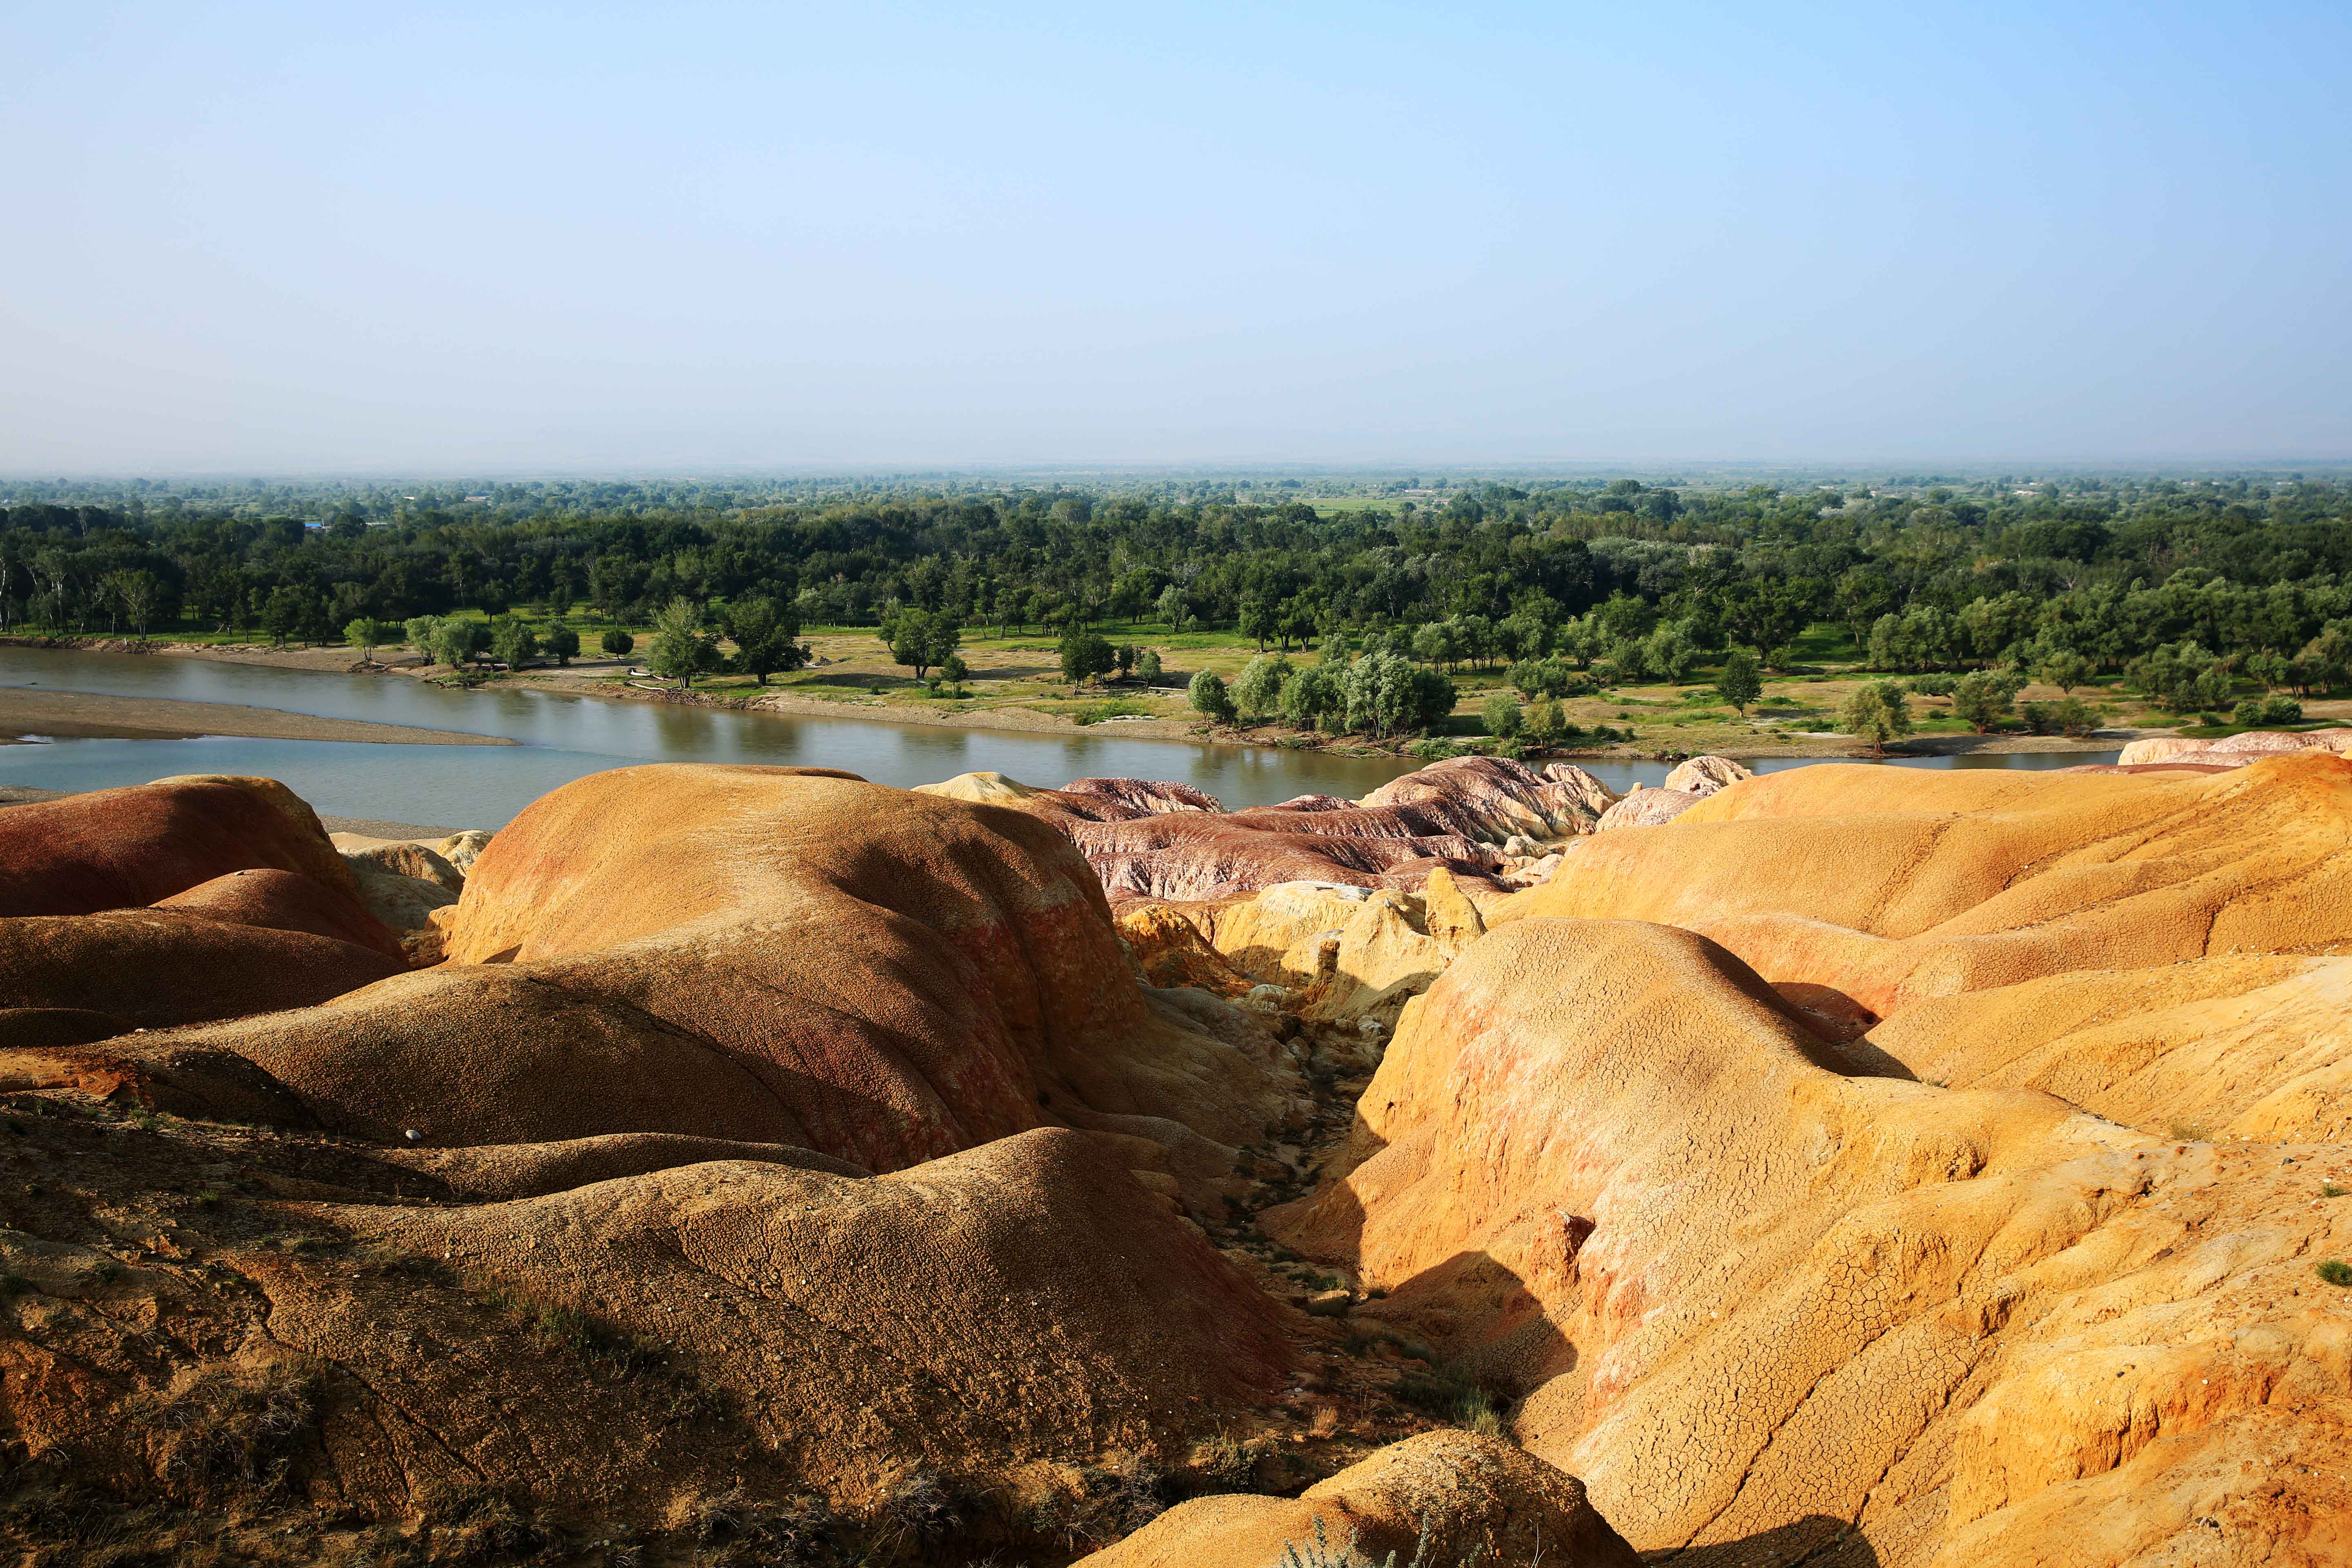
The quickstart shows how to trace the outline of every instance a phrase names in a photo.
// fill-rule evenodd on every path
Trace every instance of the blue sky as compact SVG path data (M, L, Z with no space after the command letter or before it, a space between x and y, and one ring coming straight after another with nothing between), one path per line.
M1 4L0 470L21 473L571 470L1016 463L2315 459L2351 458L2352 9L2341 5L1541 6L268 5Z

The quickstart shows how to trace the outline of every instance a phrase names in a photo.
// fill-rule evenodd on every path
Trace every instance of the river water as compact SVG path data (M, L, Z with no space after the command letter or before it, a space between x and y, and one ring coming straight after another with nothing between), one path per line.
M1341 758L1316 752L1118 738L1115 725L1068 736L725 710L693 706L600 700L528 690L453 691L403 677L336 675L193 658L0 647L0 686L215 702L504 737L512 746L407 745L208 737L186 741L62 740L0 747L0 784L72 790L119 786L184 773L259 774L279 779L324 815L495 829L549 790L590 773L650 762L718 762L828 766L902 788L984 769L1045 788L1087 776L1126 776L1189 783L1235 808L1273 804L1308 793L1359 797L1418 763ZM1893 765L2052 768L2113 759L2113 753L2072 752L1891 760ZM1584 763L1615 791L1662 781L1670 763L1596 762ZM1768 759L1750 763L1760 772L1807 763L1809 759Z

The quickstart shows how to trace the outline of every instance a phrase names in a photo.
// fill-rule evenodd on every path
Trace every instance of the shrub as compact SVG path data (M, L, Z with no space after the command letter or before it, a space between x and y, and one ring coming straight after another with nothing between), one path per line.
M2301 704L2293 699L2281 694L2260 699L2250 698L2238 703L2232 712L2232 722L2241 727L2249 728L2296 723L2304 718Z
M1401 1401L1458 1426L1505 1441L1509 1440L1502 1409L1488 1391L1453 1371L1440 1371L1433 1373L1409 1373L1400 1379L1394 1391Z
M1161 677L1162 669L1160 657L1157 650L1146 647L1139 650L1136 658L1135 671L1137 678L1148 685L1156 685Z
M2324 1282L2335 1287L2352 1287L2352 1265L2348 1265L2340 1260L2331 1259L2316 1264L2315 1270L2318 1276Z
M873 1523L876 1533L887 1549L902 1552L919 1543L937 1542L959 1525L955 1499L938 1472L923 1467L901 1475L887 1490Z
M603 633L600 641L601 649L610 657L625 657L634 650L635 640L631 634L623 629L614 628Z
M530 1556L544 1552L556 1544L554 1536L519 1509L504 1492L487 1487L456 1487L441 1489L425 1499L421 1511L433 1534L432 1561L437 1563L493 1563Z
M1913 677L1907 683L1910 692L1923 696L1946 697L1952 695L1958 679L1948 674L1928 674Z
M1498 691L1488 696L1482 706L1481 714L1487 734L1506 740L1518 736L1524 728L1524 711L1520 703L1507 693Z
M253 1369L210 1368L169 1396L139 1401L133 1414L156 1437L158 1469L166 1487L177 1493L214 1494L225 1489L263 1494L281 1489L292 1459L303 1447L315 1415L320 1377L309 1364L281 1362Z

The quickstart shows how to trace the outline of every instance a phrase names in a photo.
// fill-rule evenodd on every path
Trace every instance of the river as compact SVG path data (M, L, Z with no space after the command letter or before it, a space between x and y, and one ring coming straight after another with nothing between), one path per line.
M528 690L455 691L403 677L336 675L194 658L0 647L0 686L221 703L504 737L520 743L498 747L382 744L213 737L184 741L63 740L0 747L0 784L70 791L118 786L184 773L259 774L279 779L324 815L495 829L549 790L590 773L649 762L722 762L839 767L887 785L909 786L971 771L995 771L1032 785L1055 786L1086 776L1129 776L1189 783L1236 808L1277 803L1307 793L1357 797L1419 764L1408 761L1349 759L1320 752L1078 734L1069 736L726 710L695 706L600 700ZM2113 753L2066 752L1895 760L1891 765L2045 768L2113 760ZM1662 781L1670 765L1643 761L1583 763L1615 791ZM1809 763L1811 758L1753 762L1759 772Z

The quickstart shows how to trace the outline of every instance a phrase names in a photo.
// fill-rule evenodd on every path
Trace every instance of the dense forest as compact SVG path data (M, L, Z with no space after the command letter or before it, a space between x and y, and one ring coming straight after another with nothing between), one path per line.
M522 611L646 625L681 601L720 626L731 604L764 600L797 626L874 625L912 607L981 633L1151 625L1233 630L1268 647L1315 646L1336 634L1440 668L1543 660L1620 679L1683 679L1737 647L1785 668L1809 627L1842 627L1848 658L1898 673L2012 668L2086 680L2117 672L2174 707L2212 706L2237 679L2305 692L2344 684L2352 662L2352 485L2335 480L2074 479L2023 484L2006 479L1722 489L1613 480L1370 485L1349 497L1303 495L1298 482L1081 489L1062 487L536 484L465 493L316 486L205 495L124 486L100 501L15 487L0 513L0 630L81 634L190 630L331 641L353 619Z

